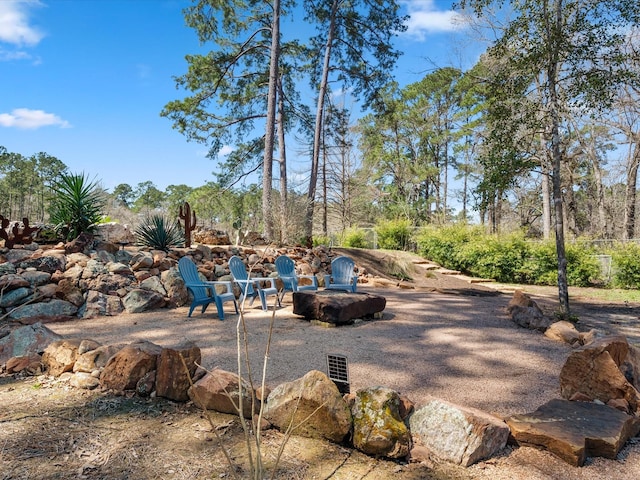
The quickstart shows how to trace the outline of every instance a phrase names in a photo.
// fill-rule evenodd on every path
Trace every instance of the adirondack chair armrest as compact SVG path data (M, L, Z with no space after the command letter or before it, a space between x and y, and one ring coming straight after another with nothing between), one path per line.
M224 292L220 292L216 289L216 293L220 294L221 293L232 293L233 291L232 282L230 281L205 281L207 282L203 282L208 286L210 286L215 289L215 287L219 285L225 287L225 291Z
M316 276L314 275L298 275L298 279L304 278L307 279L311 280L312 284L313 285L317 287L318 285L318 280Z
M252 277L250 280L254 282L258 289L272 288L276 289L276 278L272 277ZM268 287L262 287L263 283L268 283L271 285Z

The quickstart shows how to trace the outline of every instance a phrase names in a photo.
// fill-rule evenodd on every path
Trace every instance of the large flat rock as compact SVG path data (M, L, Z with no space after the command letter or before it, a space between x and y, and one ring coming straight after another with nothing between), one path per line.
M540 447L553 453L574 466L582 466L587 458L597 456L614 459L628 439L638 434L640 430L640 418L628 415L609 406L588 402L582 402L554 399L543 405L532 413L512 416L506 420L512 435L518 443Z
M332 290L326 290L315 292L306 291L293 293L293 313L302 316L308 320L316 320L327 323L338 325L351 324L355 319L371 317L375 314L383 311L386 305L386 299L381 296L364 293L355 293Z

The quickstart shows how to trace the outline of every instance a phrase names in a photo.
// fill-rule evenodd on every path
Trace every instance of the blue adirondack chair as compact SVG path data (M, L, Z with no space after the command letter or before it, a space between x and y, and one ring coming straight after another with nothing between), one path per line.
M232 301L234 305L236 315L238 312L237 302L232 287L231 282L215 281L203 281L200 277L196 266L192 259L188 257L182 257L178 262L178 269L181 276L185 283L185 287L189 290L193 298L188 315L190 318L196 306L202 306L201 312L204 313L210 303L215 302L219 319L224 321L224 314L223 303ZM221 293L216 292L216 285L221 285L225 287L225 291Z
M352 292L356 292L357 286L357 277L355 274L355 263L351 258L344 256L340 256L333 259L331 263L331 275L325 275L325 289L342 290L346 290Z
M295 269L295 262L289 257L285 255L281 255L276 258L275 265L277 273L283 284L283 288L280 292L280 298L281 300L287 291L296 292L300 291L317 290L318 288L318 282L315 275L297 275ZM311 280L312 284L299 285L299 278L306 278Z
M241 288L241 293L240 302L242 303L245 298L250 298L250 307L257 296L260 298L262 309L267 311L267 297L275 294L278 306L281 306L277 288L275 282L275 278L259 277L254 277L250 278L243 260L236 256L232 256L229 260L229 268L234 281ZM268 282L269 286L263 286Z

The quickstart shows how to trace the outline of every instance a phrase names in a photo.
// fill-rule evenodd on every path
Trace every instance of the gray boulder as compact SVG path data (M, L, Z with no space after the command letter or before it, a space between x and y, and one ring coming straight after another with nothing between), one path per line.
M281 431L287 431L290 425L297 426L291 433L306 437L325 439L337 443L342 442L349 433L352 425L352 416L349 408L335 384L322 372L314 370L299 379L279 385L272 390L268 397L264 413L264 417Z
M410 418L410 425L411 431L421 444L440 458L467 467L483 459L489 458L505 447L509 434L509 428L505 422L498 418L476 409L463 407L438 399L432 399L423 406L414 411Z

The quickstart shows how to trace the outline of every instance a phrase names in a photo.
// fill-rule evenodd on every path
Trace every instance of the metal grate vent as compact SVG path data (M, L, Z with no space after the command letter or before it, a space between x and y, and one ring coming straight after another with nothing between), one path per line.
M336 385L341 394L350 393L350 389L348 373L347 358L346 356L333 354L327 354L327 362L328 376Z

